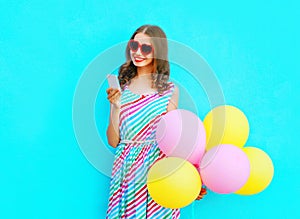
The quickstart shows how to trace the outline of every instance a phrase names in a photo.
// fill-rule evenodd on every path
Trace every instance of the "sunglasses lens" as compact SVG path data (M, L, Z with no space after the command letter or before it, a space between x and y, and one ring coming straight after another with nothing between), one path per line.
M130 41L129 44L129 48L133 51L137 51L138 49L138 45L139 47L138 42L134 41Z
M152 51L152 46L150 45L143 44L141 48L142 52L145 54L150 54Z

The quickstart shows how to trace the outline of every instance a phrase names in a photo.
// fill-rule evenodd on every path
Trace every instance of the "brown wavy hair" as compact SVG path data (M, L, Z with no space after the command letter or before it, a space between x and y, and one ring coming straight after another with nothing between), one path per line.
M135 35L139 33L143 33L151 37L152 44L154 48L153 69L151 76L152 78L152 88L156 88L159 94L161 94L169 88L168 83L170 72L168 57L168 46L167 42L166 35L163 30L159 27L155 25L143 25L136 30L133 34L130 39L134 39ZM137 75L137 67L133 63L130 56L130 50L127 43L126 52L125 50L126 58L126 62L120 66L118 78L122 89L127 85L131 84L131 79Z

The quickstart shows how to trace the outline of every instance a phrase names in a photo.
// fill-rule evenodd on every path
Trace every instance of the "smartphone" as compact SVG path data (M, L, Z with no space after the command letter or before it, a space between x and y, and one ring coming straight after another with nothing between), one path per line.
M119 81L116 75L110 74L108 74L107 77L108 82L110 87L121 90L120 86Z

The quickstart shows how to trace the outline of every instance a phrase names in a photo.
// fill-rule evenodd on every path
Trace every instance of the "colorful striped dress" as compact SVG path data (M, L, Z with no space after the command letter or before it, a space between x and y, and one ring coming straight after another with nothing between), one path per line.
M159 149L155 140L155 131L158 122L162 115L167 114L167 107L175 87L174 83L169 82L169 89L165 91L161 95L157 92L142 95L134 93L125 86L121 98L120 119L119 128L121 140L116 149L115 160L113 165L112 176L110 187L110 195L106 219L118 219L122 218L131 219L177 219L180 215L180 209L173 209L165 208L155 203L148 192L146 182L148 169L155 161L166 156Z

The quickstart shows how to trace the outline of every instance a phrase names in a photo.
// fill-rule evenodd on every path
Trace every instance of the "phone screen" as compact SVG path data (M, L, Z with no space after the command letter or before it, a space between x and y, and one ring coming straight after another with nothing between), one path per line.
M110 87L121 90L120 86L119 81L116 75L108 74L107 76L108 82Z

